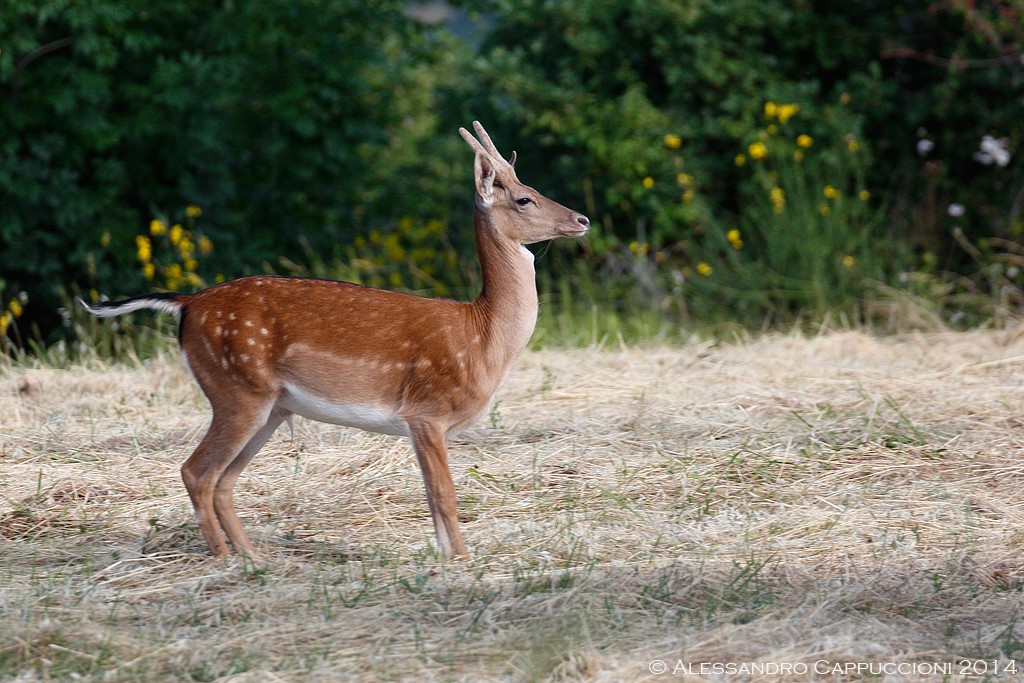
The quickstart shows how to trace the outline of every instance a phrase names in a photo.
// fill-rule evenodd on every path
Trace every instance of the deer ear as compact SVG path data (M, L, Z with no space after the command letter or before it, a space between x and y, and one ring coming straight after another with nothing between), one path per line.
M474 166L474 170L476 191L485 206L490 205L494 199L494 185L496 172L492 161L484 155L478 153L475 157Z
M514 166L517 158L517 155L515 151L513 151L508 161L508 162L510 166Z

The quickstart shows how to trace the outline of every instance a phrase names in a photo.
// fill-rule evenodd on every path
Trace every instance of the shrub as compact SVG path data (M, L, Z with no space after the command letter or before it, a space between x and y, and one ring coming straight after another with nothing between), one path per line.
M106 0L88 2L11 0L0 7L0 34L6 37L0 56L0 84L10 105L0 109L0 245L5 279L30 293L44 330L55 327L59 290L73 285L114 295L136 293L148 283L136 266L136 235L152 218L189 204L201 206L209 236L219 247L210 259L217 270L235 276L281 255L300 256L303 242L328 257L379 221L374 212L400 210L414 204L435 208L448 197L415 172L427 165L421 144L433 131L428 92L419 89L425 75L444 55L443 42L428 40L418 25L402 16L402 2L338 0L257 0L239 3L212 3L189 0L143 4Z

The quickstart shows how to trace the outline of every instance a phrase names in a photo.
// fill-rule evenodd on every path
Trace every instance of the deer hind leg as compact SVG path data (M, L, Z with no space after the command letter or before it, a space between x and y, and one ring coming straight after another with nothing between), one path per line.
M216 484L213 496L214 508L221 527L227 535L236 552L242 552L253 558L257 557L258 553L250 541L235 511L233 500L233 490L239 476L279 426L291 413L283 409L273 409L266 422L250 439L238 454L224 470Z
M215 488L223 473L255 435L268 422L270 405L246 411L244 403L237 403L227 410L214 409L211 425L197 448L181 468L182 477L192 502L201 532L212 553L219 556L228 555L229 551L218 523L214 503Z
M445 556L468 556L468 551L458 524L455 491L447 459L447 448L444 432L432 425L410 425L413 444L424 481L429 505L439 548Z

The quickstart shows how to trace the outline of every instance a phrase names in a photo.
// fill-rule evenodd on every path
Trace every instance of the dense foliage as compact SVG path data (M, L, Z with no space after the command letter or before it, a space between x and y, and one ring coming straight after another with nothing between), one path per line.
M430 107L418 90L444 55L426 41L394 2L287 0L229 3L186 1L143 4L104 0L92 2L16 0L0 8L0 77L6 106L0 111L0 252L7 286L27 289L37 309L53 303L55 287L75 285L117 295L146 287L136 261L136 235L156 216L170 225L185 222L187 205L201 207L203 225L215 246L210 270L236 275L277 254L299 256L299 244L316 253L330 255L336 245L349 243L368 221L381 219L394 226L395 214L410 206L429 215L446 210L447 191L419 181L422 162L403 129L408 115Z
M1006 150L1019 150L1024 138L1019 112L1024 90L1024 30L1019 18L1024 2L895 3L867 0L857 3L635 0L554 3L500 0L494 4L498 21L483 50L494 112L543 150L550 186L575 188L581 200L587 187L605 232L624 242L634 240L656 257L665 248L693 267L674 271L691 281L671 299L690 293L691 311L782 303L784 308L811 312L841 305L857 292L839 281L851 255L846 243L859 243L855 276L860 283L890 280L905 268L971 270L971 255L953 242L958 229L971 241L990 236L1015 239L1022 229L1024 167L1016 156L1004 156L1005 165L978 157L985 136ZM885 220L849 220L850 200L839 217L824 188L837 188L845 199L865 197ZM802 170L789 168L786 188L769 163L796 152L807 160ZM728 235L736 230L761 239L730 251ZM813 141L805 150L796 150L799 139ZM696 289L714 297L691 296ZM1011 283L1019 292L1020 273Z
M604 308L643 309L675 322L739 317L747 321L848 309L887 286L948 295L958 286L1019 295L1024 175L1024 122L1019 115L1024 86L1022 0L924 3L709 0L584 0L572 3L501 0L463 10L459 20L428 25L401 0L252 0L231 3L10 0L0 11L0 319L6 334L16 314L39 324L44 339L58 326L57 309L72 291L117 296L153 287L196 287L256 269L335 276L373 284L463 295L471 292L476 270L455 265L470 262L468 155L454 129L479 117L505 151L519 148L521 176L554 198L590 213L597 226L583 248L554 250L541 263L543 283L566 298L583 290Z

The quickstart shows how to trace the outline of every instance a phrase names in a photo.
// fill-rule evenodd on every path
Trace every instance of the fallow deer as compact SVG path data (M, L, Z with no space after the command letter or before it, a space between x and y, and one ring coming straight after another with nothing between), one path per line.
M516 155L505 161L479 122L473 122L479 140L462 127L458 131L474 151L475 205L473 214L476 246L483 279L482 291L472 303L427 298L331 280L265 276L240 277L193 294L150 293L121 301L82 305L96 316L113 316L149 308L177 315L183 359L213 408L209 430L181 470L204 539L215 556L230 553L222 529L236 552L257 555L233 507L233 489L238 477L279 425L292 415L410 438L422 473L439 549L445 555L468 555L457 520L455 491L447 457L447 436L483 415L534 331L538 308L533 255L523 245L560 237L581 237L590 228L588 218L547 198L519 181L513 167Z

